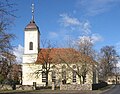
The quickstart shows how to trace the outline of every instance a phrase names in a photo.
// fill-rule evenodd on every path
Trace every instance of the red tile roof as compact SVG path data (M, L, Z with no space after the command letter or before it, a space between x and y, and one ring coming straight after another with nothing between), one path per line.
M39 51L37 59L36 64L42 64L46 62L53 63L61 63L62 61L65 62L72 63L83 62L92 63L96 61L93 60L88 56L82 54L74 49L70 48L50 48L52 49L45 48L47 49L43 48L45 49L40 49L40 51Z

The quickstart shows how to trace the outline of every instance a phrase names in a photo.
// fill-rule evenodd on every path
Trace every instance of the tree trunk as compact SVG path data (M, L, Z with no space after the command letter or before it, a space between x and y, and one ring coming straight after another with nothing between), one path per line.
M48 85L48 72L46 72L46 88Z
M79 79L81 85L81 76L79 76Z
M83 85L85 82L85 78L87 77L83 76L82 75L83 81Z

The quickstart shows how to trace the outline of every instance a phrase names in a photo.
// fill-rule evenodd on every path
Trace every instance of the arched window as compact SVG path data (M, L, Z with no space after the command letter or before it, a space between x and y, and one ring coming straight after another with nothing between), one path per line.
M46 74L43 70L42 73L42 82L46 82Z
M76 82L76 73L75 68L76 70L76 65L73 65L73 83Z
M54 70L52 72L52 82L56 82L56 74Z
M29 50L33 50L33 42L30 42L29 45Z
M62 67L62 79L66 81L66 66L64 64Z
M76 73L73 69L73 83L76 82Z

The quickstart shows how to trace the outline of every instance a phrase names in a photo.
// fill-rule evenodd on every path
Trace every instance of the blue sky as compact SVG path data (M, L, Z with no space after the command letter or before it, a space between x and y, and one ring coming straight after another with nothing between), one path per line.
M32 16L31 15L31 5L32 1L34 1L35 5L35 21L38 26L39 26L41 34L41 40L46 40L44 39L50 40L54 43L58 43L55 45L61 45L63 46L66 40L67 41L69 37L72 40L76 40L82 36L86 35L90 36L94 39L95 43L95 49L99 50L102 47L108 45L114 45L117 49L120 55L120 52L120 25L120 0L11 0L17 4L16 8L19 10L15 13L17 17L15 21L15 25L12 27L11 32L15 34L17 38L11 43L15 46L19 46L18 45L24 46L24 29L26 25L30 22Z

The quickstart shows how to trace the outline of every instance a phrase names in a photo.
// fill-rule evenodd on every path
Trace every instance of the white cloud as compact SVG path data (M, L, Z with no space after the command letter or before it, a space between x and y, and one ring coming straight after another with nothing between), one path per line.
M85 40L89 40L90 42L91 38L92 37L86 36L81 36L78 38L82 41L81 42Z
M75 43L74 39L75 41L77 37L78 39L77 41L79 41L79 39L84 41L84 40L88 40L92 42L92 43L96 43L102 41L103 41L102 35L101 37L99 34L93 34L91 30L92 27L91 26L90 22L88 20L82 21L81 21L77 18L72 16L72 18L70 15L66 14L61 14L60 17L59 22L62 27L61 26L62 30L58 33L58 37L60 36L65 41L69 41L67 40L73 39L73 40ZM73 32L70 32L71 31ZM60 33L62 34L59 34Z
M16 59L17 63L22 63L22 59L23 51L24 48L19 44L17 48L16 46L13 50L13 52L16 57Z
M55 32L50 32L49 34L50 38L54 38L58 37L58 34Z
M91 26L88 20L84 21L80 21L78 18L69 16L68 14L60 14L60 18L59 21L60 25L64 27L65 28L70 29L67 31L81 32L84 34L90 34L91 32Z
M87 40L93 43L93 44L100 41L103 41L102 35L101 37L99 34L93 34L90 36L80 36L79 39L80 40L82 41Z
M92 37L93 43L94 43L105 40L103 38L103 37L98 34L92 34L91 39Z
M67 13L65 14L60 14L60 17L58 21L61 27L60 26L59 32L52 32L49 34L55 38L60 39L62 41L68 41L73 40L71 41L76 42L76 39L84 39L84 38L91 41L93 43L94 43L98 42L103 41L102 35L101 37L99 34L93 34L91 30L92 27L91 26L90 22L87 20L81 21L77 18L69 15Z
M61 19L60 17L59 21L61 24L62 25L66 27L69 26L73 25L71 26L79 26L80 24L80 22L77 18L71 17L67 14L60 14Z
M113 7L119 4L120 2L120 0L78 0L77 5L80 9L84 10L86 14L90 15L94 15L102 13L109 10Z

